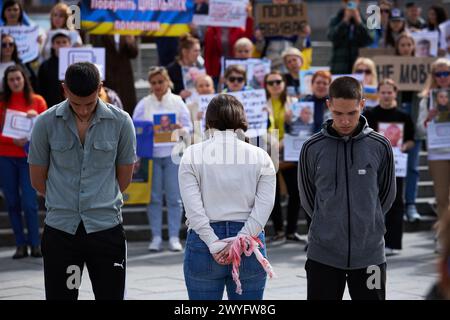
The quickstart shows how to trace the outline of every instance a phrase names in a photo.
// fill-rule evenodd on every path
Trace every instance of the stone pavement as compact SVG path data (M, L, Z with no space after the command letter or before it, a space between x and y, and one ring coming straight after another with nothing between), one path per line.
M132 242L128 246L127 299L152 300L172 300L187 299L187 294L184 283L183 272L183 253L176 253L165 251L158 253L148 253L147 248L148 243L140 242ZM433 231L404 233L404 248L399 256L388 257L387 282L387 299L405 299L412 300L423 299L430 287L436 279L436 260L437 256L434 252ZM265 299L281 300L301 300L306 298L306 274L304 268L306 258L302 244L290 243L268 245L268 256L278 277L268 281L265 293ZM34 258L27 258L16 261L11 259L15 248L0 248L0 299L45 299L42 260ZM79 299L93 299L89 277L85 268ZM349 299L347 289L344 298Z

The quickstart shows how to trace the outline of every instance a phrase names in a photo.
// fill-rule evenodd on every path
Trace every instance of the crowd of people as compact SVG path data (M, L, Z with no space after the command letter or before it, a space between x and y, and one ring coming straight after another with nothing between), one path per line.
M445 221L450 215L450 150L446 147L427 149L427 126L431 123L449 122L450 46L440 27L448 22L447 12L440 5L431 5L424 20L420 6L409 1L403 9L388 0L380 0L381 28L368 29L364 11L357 1L342 0L342 8L329 21L328 38L332 45L329 68L315 71L311 79L311 92L304 94L300 73L314 65L311 27L304 22L298 35L265 37L254 21L250 0L245 27L191 27L191 32L176 38L157 38L159 65L151 67L148 73L149 94L137 102L131 60L138 56L138 42L136 36L72 35L67 25L69 7L60 1L50 12L51 29L40 33L37 39L41 53L36 60L22 64L14 37L6 33L1 35L0 92L0 129L4 125L7 110L21 111L31 120L49 109L66 119L67 101L87 103L86 97L101 101L103 116L107 118L106 102L123 111L112 116L117 122L125 113L135 121L153 121L155 114L176 114L176 123L170 130L177 129L181 136L190 136L188 144L202 140L204 129L248 130L238 102L222 96L210 104L229 104L231 109L224 113L201 110L201 96L264 89L266 96L267 131L271 147L276 147L280 156L276 178L266 177L258 209L248 207L255 200L253 179L259 174L245 168L230 175L217 169L198 172L184 161L184 166L174 163L172 146L155 144L153 148L151 201L147 208L152 237L148 250L157 252L163 249L162 221L164 203L166 207L170 251L183 251L180 232L184 211L189 225L185 262L186 282L191 299L201 299L207 287L196 287L193 275L199 275L198 265L211 253L218 265L228 258L212 247L217 238L236 236L243 230L263 242L290 241L304 244L308 254L307 273L311 283L307 295L312 298L339 298L343 272L339 273L333 281L340 282L326 294L320 289L330 266L340 271L377 265L385 272L384 255L397 254L402 248L403 221L416 222L422 219L416 205L419 176L419 152L428 149L428 163L433 182L438 220ZM0 134L0 185L5 198L17 248L13 258L42 257L39 234L37 196L27 162L29 138L10 138ZM392 49L393 55L401 57L417 57L424 44L415 42L413 34L421 30L439 32L438 52L422 91L401 91L392 79L378 79L376 62L359 54L362 48ZM85 45L106 48L105 78L97 93L96 83L86 92L75 83L63 85L59 77L59 49ZM45 140L45 147L55 154L55 164L71 170L77 167L74 160L83 157L75 148L80 141L82 146L91 123L97 120L96 116L85 116L72 110L81 136L68 145L62 145L61 124L55 120L52 135L57 141L51 141L37 133L29 163L35 166L47 164L38 143ZM339 198L350 198L359 210L373 210L383 215L374 217L374 227L362 217L357 217L365 227L357 234L361 241L371 242L365 247L356 247L353 260L344 261L343 244L350 230L336 221L337 215L329 223L324 220L326 210L340 208L340 215L346 210L340 204L331 202ZM64 232L82 238L88 233L115 226L105 220L96 224L92 217L80 215L67 222L58 222L56 214L49 212L46 219L46 242L48 253L50 238L68 240ZM392 151L384 148L387 141L394 147L394 137L388 141L373 135L372 129L390 139L389 129L381 129L385 123L398 125L401 129L397 150L408 155L405 178L393 177ZM22 6L18 0L3 1L1 16L3 26L30 25ZM285 135L295 136L309 128L311 139L304 146L298 162L283 159ZM109 167L105 162L113 147L106 142L93 142L92 166L99 171ZM341 169L349 160L351 166L366 163L349 181L362 188L345 193L342 185L347 179ZM341 102L358 101L351 116L358 115L353 124L336 128L331 124L346 115ZM56 297L61 293L50 273L57 269L56 255L47 261L46 288ZM336 153L330 172L322 171L314 163L326 148ZM360 298L385 298L384 288L372 296L360 288L361 274L354 272L354 295ZM261 299L265 276L252 283L242 273L244 288L247 282L258 288L248 298ZM377 88L373 106L364 106L364 92L358 93L365 86ZM227 64L226 59L260 59L251 70L238 63ZM299 214L306 216L310 237L298 234ZM47 204L65 213L64 198L53 197ZM120 146L122 163L128 165L132 159L130 147ZM269 217L273 223L274 236L266 240L262 232ZM365 197L364 190L381 198L378 207L372 197L358 207L354 202ZM257 211L253 215L237 214L227 217L227 209L233 201L238 212ZM49 184L36 190L41 194L51 191L62 197L62 191ZM234 137L215 133L211 145L219 144ZM361 83L345 78L336 84L333 75L361 76ZM447 240L440 241L442 226L436 226L436 253ZM312 103L296 115L292 106L299 102ZM337 153L348 144L351 149L349 159ZM269 171L274 168L259 154L260 165ZM383 179L375 183L372 172L383 172ZM370 150L359 141L367 141L376 154L364 156ZM76 72L86 76L93 72L82 68L71 75L76 79ZM244 145L239 145L243 152L259 153ZM192 189L196 179L202 181L200 190ZM23 210L28 231L25 235L22 219ZM226 201L220 199L221 192L230 194ZM264 61L270 61L271 70L264 69ZM85 224L81 231L72 222ZM323 163L328 166L332 161L324 156ZM324 243L331 246L331 252L321 247ZM223 275L227 273L221 268L213 271ZM82 206L95 201L91 196ZM63 252L63 245L52 250ZM59 171L60 179L69 178ZM93 264L93 271L101 267ZM67 201L76 203L76 197ZM286 205L287 216L282 215ZM375 233L372 238L365 233ZM379 155L387 162L380 162Z

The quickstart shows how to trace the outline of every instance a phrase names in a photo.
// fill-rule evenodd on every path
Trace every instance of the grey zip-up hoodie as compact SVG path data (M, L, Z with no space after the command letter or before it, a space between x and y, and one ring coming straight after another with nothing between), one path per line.
M320 132L314 135L304 143L300 154L298 179L301 203L312 220L309 232L309 240L307 258L340 269L359 269L385 263L384 242L385 227L384 216L391 207L396 195L395 174L393 152L388 140L368 127L367 120L361 115L358 127L353 136L341 137L332 127L332 119L325 122Z

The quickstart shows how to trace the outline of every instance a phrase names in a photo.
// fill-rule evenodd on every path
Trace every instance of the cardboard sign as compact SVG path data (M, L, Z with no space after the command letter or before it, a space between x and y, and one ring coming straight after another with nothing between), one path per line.
M255 9L255 13L257 24L257 28L259 28L264 36L277 36L286 35L286 36L299 34L301 30L301 26L303 23L308 21L307 12L307 7L305 2L300 3L278 4L270 4L256 3Z
M372 57L379 56L395 56L395 49L391 48L360 48L359 51L359 57L374 58Z
M380 81L386 78L390 78L394 80L398 87L399 91L421 91L431 70L431 65L437 58L398 57L396 56L375 56L373 59L377 67L378 80Z
M245 27L247 16L247 12L246 8L248 4L248 0L209 0L209 6L207 14L194 14L193 19L193 23L196 25L212 26L227 27L235 27L240 28Z

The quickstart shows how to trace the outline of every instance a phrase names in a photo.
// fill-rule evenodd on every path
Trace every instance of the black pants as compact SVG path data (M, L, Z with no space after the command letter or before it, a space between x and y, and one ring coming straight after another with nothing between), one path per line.
M386 272L386 263L379 265L377 271L365 268L364 269L348 270L339 269L308 259L305 266L307 274L307 300L342 300L345 288L347 282L349 291L352 300L385 300Z
M402 249L403 220L403 216L405 211L405 204L403 192L404 188L404 178L396 178L397 191L396 192L396 197L393 204L391 208L387 213L385 217L386 234L385 235L385 243L386 247L393 249Z
M300 205L300 201L298 188L297 175L297 165L296 167L285 169L280 171L286 183L289 199L287 213L287 219L286 234L292 234L297 232L297 225L299 213ZM281 206L280 201L280 191L279 182L277 178L276 189L276 195L274 207L271 214L271 218L274 226L275 232L282 232L284 229L284 224Z
M79 287L84 266L86 264L96 300L124 300L126 265L126 242L125 233L122 225L103 231L87 234L84 227L83 223L80 223L75 236L45 225L42 240L42 249L44 264L44 271L46 300L77 300Z

